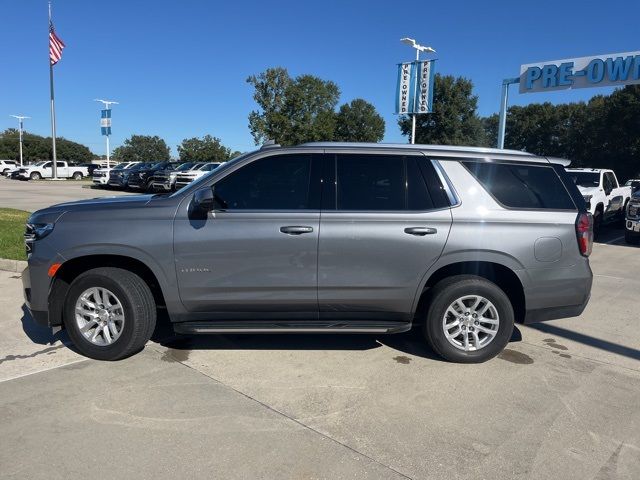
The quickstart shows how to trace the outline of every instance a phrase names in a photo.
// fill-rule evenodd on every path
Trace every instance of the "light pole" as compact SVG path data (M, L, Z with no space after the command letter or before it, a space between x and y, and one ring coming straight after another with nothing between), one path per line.
M17 115L11 115L11 117L18 119L19 125L19 147L20 165L22 168L23 164L23 119L27 119L32 117Z
M110 169L110 154L109 139L111 127L110 106L114 104L119 104L119 102L100 99L93 99L95 101L103 103L104 107L104 112L107 112L106 115L101 118L101 128L103 128L103 134L106 138L106 147L107 167L107 171L111 170Z
M405 37L400 40L401 42L410 46L416 49L416 62L420 61L419 60L420 52L431 53L436 53L436 51L431 47L418 44L415 40L411 38ZM411 144L415 144L416 120L417 113L414 112L412 116L412 125ZM414 85L414 98L415 96L415 90L417 85L416 81Z

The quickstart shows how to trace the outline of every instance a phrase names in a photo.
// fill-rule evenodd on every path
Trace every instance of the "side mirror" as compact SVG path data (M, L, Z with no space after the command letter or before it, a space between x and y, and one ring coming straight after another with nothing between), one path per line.
M202 212L208 212L213 210L214 206L214 196L212 188L203 188L198 190L194 193L192 203L194 208Z

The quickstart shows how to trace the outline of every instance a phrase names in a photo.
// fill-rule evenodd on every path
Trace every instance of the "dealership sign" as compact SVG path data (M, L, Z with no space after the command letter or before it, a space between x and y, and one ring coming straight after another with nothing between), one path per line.
M432 113L433 107L434 60L428 61L417 61L398 64L398 77L397 81L395 113L400 115L409 114Z
M111 135L111 109L102 109L101 112L101 118L100 122L101 130L101 134L107 136Z
M528 93L568 89L586 88L604 86L619 86L631 84L640 84L640 51L606 55L559 60L522 65L520 69L519 93Z

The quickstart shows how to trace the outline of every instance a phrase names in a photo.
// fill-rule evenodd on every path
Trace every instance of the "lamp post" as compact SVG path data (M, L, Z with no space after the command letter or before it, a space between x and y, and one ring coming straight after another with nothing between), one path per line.
M109 138L111 131L111 127L110 106L114 104L119 104L119 102L100 99L93 99L95 101L103 103L104 107L104 112L107 112L107 115L103 115L101 119L101 126L103 134L106 138L106 147L107 167L107 171L111 170L110 169L110 155Z
M419 62L420 52L431 53L436 53L435 49L431 47L418 44L414 39L410 38L406 37L399 40L403 43L412 47L416 49L416 62ZM412 125L411 144L415 144L416 121L417 113L414 112L412 116ZM414 96L417 82L413 85L414 91Z
M23 119L27 119L32 117L17 115L11 115L11 117L18 119L19 125L19 147L20 165L22 168L23 164Z

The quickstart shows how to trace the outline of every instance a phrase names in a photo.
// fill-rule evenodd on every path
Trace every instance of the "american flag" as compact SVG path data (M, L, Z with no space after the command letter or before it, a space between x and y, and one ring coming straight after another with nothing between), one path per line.
M50 63L53 67L62 57L62 51L65 46L64 42L55 34L54 28L52 23L50 23L49 43L50 59Z

